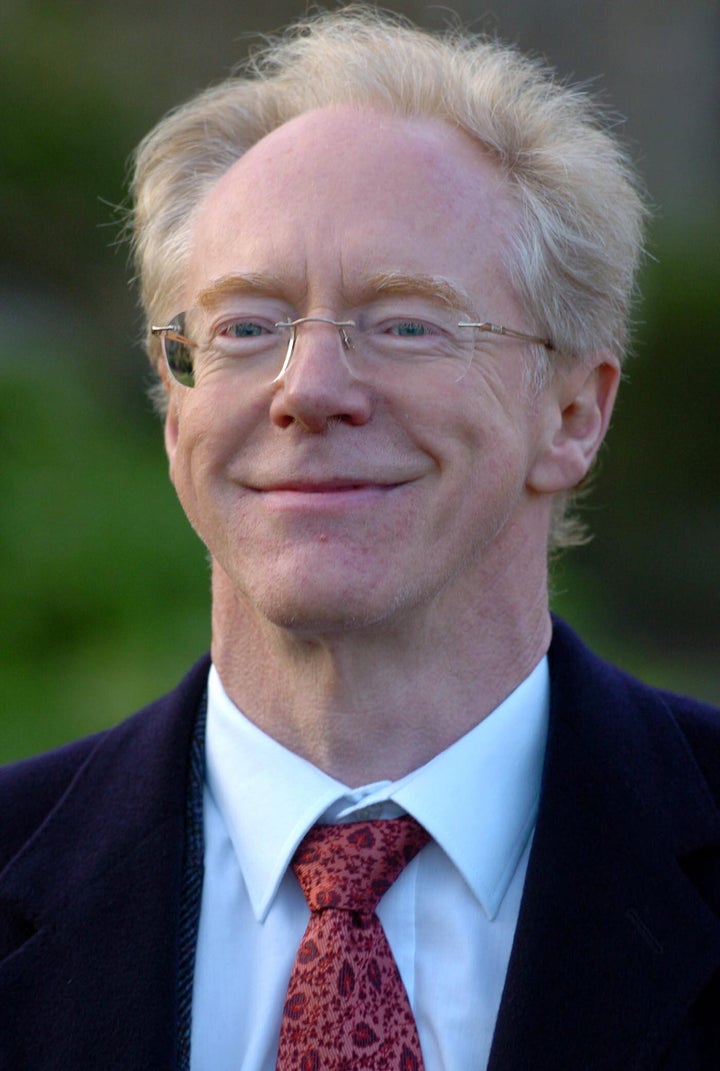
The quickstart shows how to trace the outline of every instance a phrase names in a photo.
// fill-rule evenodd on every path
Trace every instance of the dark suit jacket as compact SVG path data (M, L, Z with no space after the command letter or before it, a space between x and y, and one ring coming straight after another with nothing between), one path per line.
M566 626L557 622L551 652L552 706L543 791L520 916L490 1060L490 1071L697 1071L719 1071L720 1062L720 712L645 687L592 656ZM189 739L206 680L206 659L198 664L175 691L109 732L0 771L0 1070L5 1071L169 1071L175 1067L179 919Z

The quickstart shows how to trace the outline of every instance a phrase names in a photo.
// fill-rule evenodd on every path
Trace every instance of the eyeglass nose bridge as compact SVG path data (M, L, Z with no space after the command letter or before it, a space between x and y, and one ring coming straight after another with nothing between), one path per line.
M345 329L355 327L355 321L338 321L324 317L314 317L302 317L294 320L277 322L274 326L278 328L289 328L290 334L287 349L282 367L272 381L273 384L281 382L287 371L293 354L298 326L305 323L324 323L337 328L342 346L343 352L354 348L352 340Z

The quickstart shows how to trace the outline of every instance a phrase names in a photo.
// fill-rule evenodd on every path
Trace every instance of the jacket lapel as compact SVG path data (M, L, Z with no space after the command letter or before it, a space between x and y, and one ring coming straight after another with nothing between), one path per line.
M176 1034L177 938L182 874L188 750L196 713L207 678L207 662L198 666L174 693L97 739L58 804L0 877L0 1028L0 1066L19 1071L58 1067L102 1067L104 1071L141 1067L162 1071L174 1067Z
M720 965L720 919L685 874L699 852L720 858L720 823L714 802L663 699L590 656L560 624L551 650L552 710L542 798L517 930L489 1065L490 1071L572 1068L594 1071L655 1068L697 997Z

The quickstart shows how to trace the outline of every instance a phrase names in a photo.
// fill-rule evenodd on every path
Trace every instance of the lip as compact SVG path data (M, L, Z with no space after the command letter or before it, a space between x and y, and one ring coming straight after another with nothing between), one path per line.
M405 481L388 483L343 478L319 481L291 481L252 488L268 507L282 509L322 509L376 504L390 493L405 485Z
M269 493L284 492L306 494L345 493L363 489L389 489L399 485L399 482L386 483L353 478L334 478L329 480L313 481L291 481L274 484L263 485L253 488L261 493Z

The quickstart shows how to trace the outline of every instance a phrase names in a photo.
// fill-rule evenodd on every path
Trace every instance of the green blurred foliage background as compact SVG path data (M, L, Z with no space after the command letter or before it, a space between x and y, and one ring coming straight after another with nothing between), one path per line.
M203 549L189 529L167 480L160 429L145 395L148 376L137 339L139 326L125 248L119 242L129 153L153 122L169 108L230 71L258 32L276 29L305 10L298 4L172 3L6 0L0 14L0 197L2 228L0 251L0 586L0 761L9 761L114 722L172 685L209 642L209 575ZM718 11L701 0L676 4L507 0L454 6L463 21L543 55L571 80L590 80L628 120L623 126L647 175L651 196L659 205L644 273L635 351L586 512L595 539L554 566L554 605L604 654L648 680L720 703L720 458L718 420L720 397L720 259L718 255ZM438 27L448 21L448 9L410 2L390 5L425 25Z

